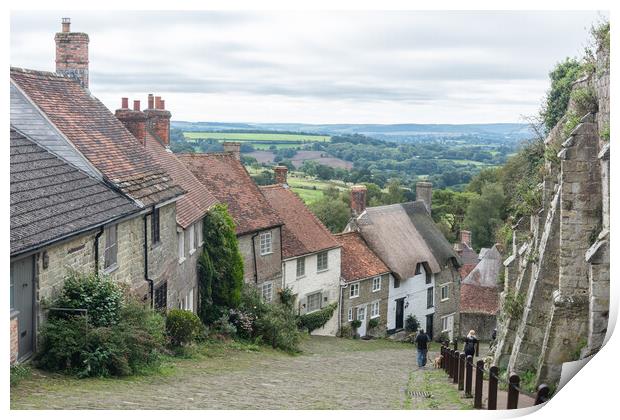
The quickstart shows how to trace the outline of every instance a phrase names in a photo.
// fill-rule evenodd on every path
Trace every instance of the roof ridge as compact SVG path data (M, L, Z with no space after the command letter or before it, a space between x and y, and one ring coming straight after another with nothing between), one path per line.
M304 208L310 215L316 224L335 241L339 247L340 245L333 237L333 235L329 230L320 220L309 208L297 194L290 189L282 188L284 191L288 191L293 197L301 203Z
M54 77L65 80L71 80L75 81L75 79L69 76L61 74L55 72L39 70L30 69L21 67L11 66L10 68L10 72L17 72L30 75L37 76Z

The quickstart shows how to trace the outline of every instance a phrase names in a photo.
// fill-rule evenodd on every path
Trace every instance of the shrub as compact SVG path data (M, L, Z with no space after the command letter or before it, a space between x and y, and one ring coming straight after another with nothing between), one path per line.
M411 314L406 318L405 325L405 330L409 332L416 332L419 328L420 324L415 315Z
M75 272L70 272L65 279L64 284L59 296L53 303L53 307L76 309L86 309L90 324L97 326L111 325L116 323L119 319L121 307L123 303L123 287L106 277L101 277L93 274L85 275ZM59 312L53 311L51 316L62 316Z
M31 376L32 372L30 366L23 364L19 363L10 367L10 387L16 386L20 382L25 379Z
M441 332L440 334L436 335L435 340L436 342L441 343L447 343L450 341L449 336L447 332Z
M379 323L379 318L372 318L371 320L370 318L368 325L369 329L372 329L378 327Z
M297 328L296 318L292 310L281 304L267 304L265 313L255 321L256 335L262 339L266 343L270 344L273 348L277 348L291 352L298 351L298 346L300 339L300 334Z
M292 308L294 304L295 298L295 296L290 288L286 287L286 288L280 290L279 292L280 302L284 305L290 308Z
M324 326L332 317L333 313L337 306L337 303L332 303L326 307L308 314L300 315L298 323L300 328L304 328L308 330L309 333Z
M229 320L229 316L225 314L218 319L212 323L211 328L214 333L228 337L232 337L237 333L237 329Z
M35 357L35 362L39 368L51 371L62 371L75 374L79 377L96 376L123 376L138 373L144 369L158 366L165 341L164 319L158 314L138 303L129 301L120 309L116 323L105 326L98 326L93 324L90 317L70 315L63 317L51 317L41 328L41 343L39 351Z
M588 86L586 87L580 87L575 89L571 92L570 97L574 103L578 114L582 116L588 113L593 113L597 111L598 105L596 94L592 86Z
M353 333L353 330L350 324L343 324L340 328L339 333L338 335L343 338L351 338Z
M238 335L242 338L248 339L252 337L253 331L253 327L254 319L253 315L247 313L242 310L238 309L229 309L229 322L235 326Z
M363 323L359 320L354 320L350 322L351 327L355 330L357 330L362 324Z
M178 309L172 309L168 314L165 321L167 334L173 346L182 346L193 343L200 334L203 328L203 325L197 315L190 311Z

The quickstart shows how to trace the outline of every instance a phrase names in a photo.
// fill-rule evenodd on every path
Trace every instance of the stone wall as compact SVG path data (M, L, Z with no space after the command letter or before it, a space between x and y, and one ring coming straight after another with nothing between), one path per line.
M605 53L599 51L597 69L591 77L579 81L574 87L592 87L596 93L598 102L598 113L584 115L581 122L566 139L563 134L566 118L562 119L545 140L546 148L557 154L557 158L546 159L542 187L543 207L526 224L524 220L514 226L512 254L505 261L505 284L500 303L501 309L498 326L498 343L494 358L497 365L522 374L528 371L535 372L537 383L557 384L561 375L563 363L593 354L601 347L606 333L609 310L609 143L601 136L609 122L609 67L601 66L607 59ZM507 299L522 295L523 309L517 313L508 311ZM572 100L569 104L569 112L578 111Z
M497 317L494 315L490 315L479 313L460 313L460 324L459 337L466 337L468 333L472 329L476 331L476 335L480 341L490 341L492 336L493 331L497 325Z
M17 313L11 315L10 322L10 366L16 363L18 359L18 351L19 347L18 334L18 320Z
M369 334L375 336L384 336L387 329L387 310L388 306L389 274L386 274L381 277L381 289L377 291L372 292L373 278L364 279L358 282L351 282L341 289L342 294L340 311L341 323L343 325L349 322L348 315L349 309L353 308L353 319L357 319L357 308L361 306L366 306L366 323L370 318L370 303L379 301L379 326L373 331L369 331ZM359 297L350 298L350 286L355 283L359 283Z
M274 291L282 287L282 268L280 228L274 228L262 232L270 231L272 235L272 253L264 255L260 255L260 242L259 235L253 238L254 234L245 235L238 237L239 247L244 263L244 277L245 283L253 284L255 283L259 285L269 281L273 282L273 289ZM256 254L256 265L258 268L257 278L255 280L254 254L254 250ZM254 248L251 242L254 241Z
M435 289L434 293L435 309L433 320L433 330L432 334L434 339L438 338L442 332L441 318L447 315L454 314L453 335L459 337L460 325L459 302L460 304L460 276L456 268L450 265L443 268L443 270L435 274ZM442 301L441 296L441 285L448 285L448 299Z

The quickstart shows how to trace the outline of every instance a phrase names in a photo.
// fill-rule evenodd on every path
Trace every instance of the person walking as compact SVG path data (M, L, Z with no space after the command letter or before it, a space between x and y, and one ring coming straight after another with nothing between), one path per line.
M474 330L470 330L464 342L464 352L466 356L470 356L474 357L476 350L476 346L478 342L475 331Z
M419 367L424 367L427 362L427 358L428 344L430 341L430 337L425 333L423 329L421 329L416 337L415 341L417 348L417 362Z

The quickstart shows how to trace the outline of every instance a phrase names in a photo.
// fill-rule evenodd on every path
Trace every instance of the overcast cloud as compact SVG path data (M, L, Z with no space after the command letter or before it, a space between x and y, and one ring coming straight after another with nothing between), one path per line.
M589 27L603 16L600 12L365 12L358 11L330 12L28 12L11 13L11 66L54 71L54 33L60 30L61 16L72 17L72 30L89 33L91 91L113 110L119 107L121 95L145 102L147 93L161 94L176 120L215 121L333 123L457 123L520 122L522 116L536 113L548 85L547 74L555 63L568 56L580 56L586 44Z

